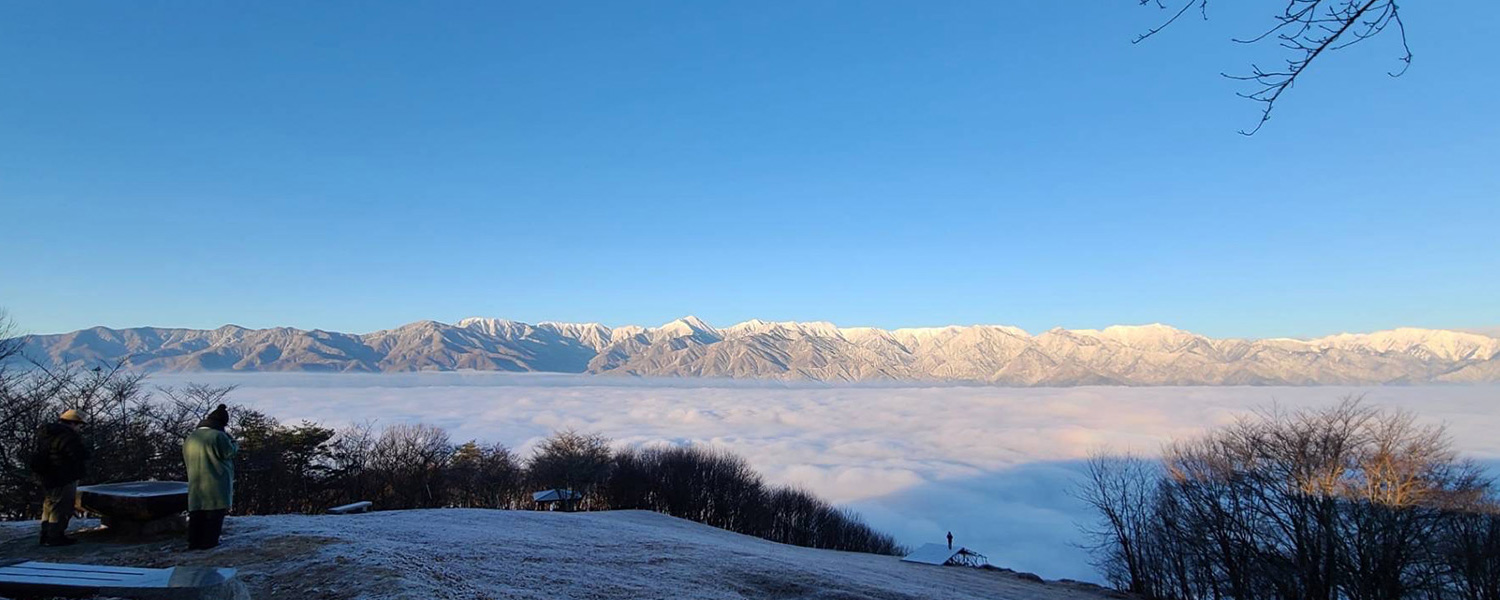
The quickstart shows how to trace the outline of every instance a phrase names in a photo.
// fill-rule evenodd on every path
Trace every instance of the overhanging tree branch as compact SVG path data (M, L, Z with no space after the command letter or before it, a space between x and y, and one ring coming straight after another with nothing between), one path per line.
M1286 4L1282 13L1274 16L1275 24L1257 36L1234 41L1245 44L1254 44L1273 39L1283 48L1290 50L1294 57L1285 60L1285 68L1268 70L1252 63L1250 74L1245 75L1223 74L1227 78L1253 83L1258 89L1237 95L1263 104L1260 118L1253 128L1239 131L1245 135L1253 135L1261 129L1269 119L1277 102L1317 58L1330 51L1343 49L1376 36L1394 24L1402 45L1401 68L1388 73L1395 78L1404 74L1411 64L1412 56L1397 0L1284 0ZM1207 0L1189 0L1180 5L1175 13L1161 25L1138 36L1133 42L1138 43L1156 34L1176 21L1189 10L1196 6L1207 19ZM1140 5L1153 4L1162 9L1170 8L1165 0L1140 0Z

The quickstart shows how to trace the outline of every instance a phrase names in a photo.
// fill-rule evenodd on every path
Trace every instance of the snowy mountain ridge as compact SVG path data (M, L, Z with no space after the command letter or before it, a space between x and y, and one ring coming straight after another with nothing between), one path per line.
M533 324L504 319L473 317L451 324L428 320L365 334L279 328L253 330L231 325L212 330L96 327L65 334L24 337L26 356L45 366L84 366L117 361L146 370L397 372L433 370L472 370L826 381L926 381L1028 386L1109 385L1263 385L1402 384L1439 382L1500 383L1500 338L1462 331L1409 328L1308 339L1215 339L1161 324L1111 326L1103 329L1052 329L1035 335L1014 326L987 325L905 328L839 327L831 323L750 320L721 329L690 315L656 327L548 322Z

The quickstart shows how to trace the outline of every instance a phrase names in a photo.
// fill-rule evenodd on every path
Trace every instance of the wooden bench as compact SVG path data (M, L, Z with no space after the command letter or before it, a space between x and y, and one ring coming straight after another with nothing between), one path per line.
M343 515L368 512L373 509L373 503L369 501L360 501L331 508L326 511L330 514L339 515Z
M142 568L29 561L0 563L0 595L17 599L67 597L82 598L100 596L146 600L249 600L248 591L236 577L236 570L231 568L194 567Z

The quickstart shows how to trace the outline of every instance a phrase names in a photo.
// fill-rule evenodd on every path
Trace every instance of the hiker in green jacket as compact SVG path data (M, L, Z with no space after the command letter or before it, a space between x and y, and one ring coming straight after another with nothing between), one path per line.
M201 421L195 431L187 437L183 447L189 486L189 510L188 549L208 549L218 546L225 516L232 505L234 470L234 458L238 450L236 443L225 431L229 419L226 406L221 404Z

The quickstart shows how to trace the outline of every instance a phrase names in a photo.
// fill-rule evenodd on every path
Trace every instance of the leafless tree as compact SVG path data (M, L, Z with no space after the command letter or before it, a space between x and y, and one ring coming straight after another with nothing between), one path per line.
M514 454L502 444L484 445L472 440L457 448L450 463L449 490L448 495L450 504L460 507L481 508L515 508L522 504L522 471Z
M569 430L556 431L535 448L527 464L528 478L537 489L560 489L571 490L584 496L577 506L587 508L600 500L592 496L596 488L605 482L611 468L612 456L609 439L597 433L586 433Z
M370 421L351 424L339 430L330 447L331 477L331 484L343 493L339 503L373 500L374 487L373 478L370 471L373 449L377 436L374 423Z
M1085 463L1085 480L1073 494L1091 507L1099 518L1096 524L1085 528L1085 533L1094 541L1095 565L1110 582L1120 589L1149 596L1163 595L1156 571L1151 565L1147 546L1150 542L1154 507L1160 473L1160 464L1135 456L1121 456L1096 453Z
M1281 12L1272 15L1272 23L1255 35L1234 40L1242 44L1276 43L1289 54L1281 66L1265 68L1253 63L1248 73L1224 75L1232 79L1247 82L1252 88L1241 96L1262 104L1261 116L1254 127L1240 132L1249 136L1259 131L1270 118L1275 105L1313 63L1326 53L1343 49L1393 29L1401 44L1398 68L1388 73L1394 78L1404 74L1413 58L1397 0L1280 0ZM1138 0L1141 5L1151 5L1173 12L1163 23L1139 35L1134 41L1138 43L1155 35L1194 9L1207 19L1209 0Z
M0 376L2 376L8 360L19 355L21 347L21 341L13 321L4 309L0 309Z
M164 397L157 402L159 412L163 421L162 427L184 438L190 434L200 420L220 404L229 405L231 414L240 415L245 414L245 407L234 404L229 398L237 386L229 385L223 386L195 383L188 383L180 387L158 386L157 391Z
M1495 600L1499 546L1491 482L1471 463L1458 457L1441 426L1423 424L1411 413L1373 408L1352 397L1329 408L1289 411L1272 406L1197 439L1177 441L1167 446L1153 486L1150 468L1140 461L1099 457L1090 461L1082 495L1098 514L1096 558L1116 586L1153 598L1218 599L1394 600L1456 597Z
M441 506L444 500L439 493L444 489L444 476L455 449L445 431L435 426L420 424L396 424L387 427L376 440L371 452L370 470L382 476L379 487L382 495L401 507L420 508Z
M1441 524L1442 530L1435 548L1439 556L1445 587L1451 597L1460 600L1500 600L1500 507L1491 499L1483 509L1451 513Z

